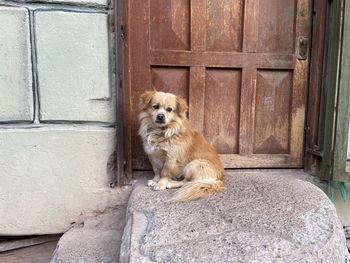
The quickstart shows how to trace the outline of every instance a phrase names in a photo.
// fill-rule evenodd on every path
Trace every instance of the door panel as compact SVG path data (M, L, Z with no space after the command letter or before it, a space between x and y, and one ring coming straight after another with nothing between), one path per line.
M128 35L126 40L127 90L126 129L128 154L127 159L132 159L132 169L146 169L150 167L144 154L137 133L138 100L141 93L154 88L158 90L172 92L185 98L189 104L189 118L191 126L203 133L207 139L218 151L226 167L302 167L302 159L306 83L308 59L298 60L297 56L299 36L308 37L310 24L310 0L226 0L222 1L206 0L152 0L146 1L130 0L127 5L128 17Z
M289 152L290 110L292 78L292 74L290 71L258 70L257 75L256 95L255 104L255 108L254 145L253 154L288 154Z
M151 84L152 88L154 88L159 91L170 92L178 95L185 99L188 99L189 81L189 69L184 67L183 68L179 67L151 67Z
M232 0L219 1L211 0L207 1L207 5L206 10L207 10L206 29L206 50L223 52L222 51L232 51L240 52L242 49L242 39L243 17L243 8L242 1Z
M294 47L295 21L295 8L296 0L257 0L258 10L257 14L258 36L258 45L257 52L262 53L270 53L289 54L293 53Z
M151 49L158 49L181 50L190 50L190 17L189 19L190 11L190 0L150 0L150 27Z
M204 109L204 117L203 128L204 134L207 139L216 149L220 149L220 153L225 154L238 154L239 124L239 106L241 83L241 70L237 69L223 69L207 68L206 71Z

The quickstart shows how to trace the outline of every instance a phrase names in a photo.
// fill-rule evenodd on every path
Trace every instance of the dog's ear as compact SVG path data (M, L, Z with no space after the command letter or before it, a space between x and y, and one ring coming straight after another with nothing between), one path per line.
M177 109L180 115L185 116L186 111L187 113L188 107L186 101L180 97L177 97Z
M142 108L146 107L150 102L156 92L157 91L148 91L144 92L141 96L141 104Z

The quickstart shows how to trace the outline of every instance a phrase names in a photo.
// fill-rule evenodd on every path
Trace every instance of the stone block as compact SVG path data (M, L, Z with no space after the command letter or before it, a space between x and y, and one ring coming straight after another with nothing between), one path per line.
M0 6L0 80L0 121L29 121L33 120L33 102L32 79L31 52L30 36L29 17L28 11L24 8L6 7Z
M344 262L346 253L345 236L334 206L321 189L310 183L296 178L293 171L288 173L280 170L254 172L248 171L227 173L227 191L202 200L190 202L168 202L175 190L153 191L142 182L137 183L129 199L127 219L122 241L120 257L120 262L142 263L147 262L171 263L202 262L334 262Z
M35 15L35 27L37 46L38 71L40 102L40 119L44 121L55 120L114 122L114 115L115 102L110 82L109 57L109 44L107 15L99 13L89 13L54 11L37 11Z
M124 228L125 221L126 205L122 205L113 209L109 209L101 214L85 215L82 219L83 225L82 223L78 223L63 235L58 244L52 258L51 263L74 262L102 262L117 263L119 258L120 243ZM128 189L125 193L130 194L131 187L123 187Z
M69 4L86 5L92 6L97 5L104 5L102 6L108 5L110 1L108 0L40 0L41 2L52 3L65 3ZM25 2L39 2L36 0L25 0Z
M103 128L81 125L73 127L66 125L53 125L48 127L15 129L0 129L0 172L1 176L0 193L0 208L1 214L0 235L23 235L61 233L67 230L79 217L81 213L95 211L102 211L108 207L116 205L120 202L125 203L125 199L120 201L119 194L120 189L109 188L110 179L107 174L107 161L114 148L115 128Z

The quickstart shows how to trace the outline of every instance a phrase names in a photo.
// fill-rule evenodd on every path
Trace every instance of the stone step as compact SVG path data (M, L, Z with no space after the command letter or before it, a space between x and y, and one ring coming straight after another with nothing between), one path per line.
M115 206L102 211L98 211L91 213L82 214L80 218L76 222L60 239L54 252L51 261L53 263L74 263L78 262L91 263L101 262L108 263L119 263L119 249L121 244L121 240L125 224L126 207L131 190L131 186L125 186L122 188L116 188L113 190L118 191L118 202L114 202Z
M344 262L346 253L346 246L344 232L333 205L323 191L314 184L323 185L316 179L298 170L242 170L227 173L227 191L209 198L187 203L172 203L167 201L173 194L175 190L153 191L145 185L145 181L139 180L135 185L128 204L126 222L121 247L120 262L142 263L147 262L197 262Z

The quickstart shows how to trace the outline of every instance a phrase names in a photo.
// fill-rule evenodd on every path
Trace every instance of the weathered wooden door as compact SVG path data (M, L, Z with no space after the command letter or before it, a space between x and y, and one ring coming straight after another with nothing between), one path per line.
M138 100L141 93L154 88L161 91L167 91L180 95L189 102L189 119L192 126L203 133L210 143L214 145L220 154L226 168L273 167L302 167L305 105L308 63L307 48L310 24L310 0L151 0L147 1L131 0L126 3L126 28L127 32L125 65L126 91L126 150L130 169L142 169L149 168L149 164L142 150L141 143L137 135L138 123Z

